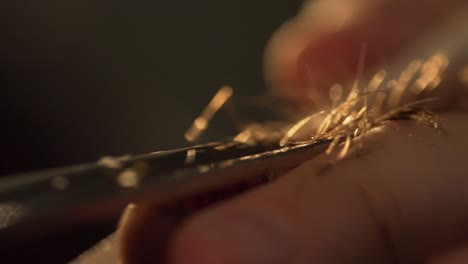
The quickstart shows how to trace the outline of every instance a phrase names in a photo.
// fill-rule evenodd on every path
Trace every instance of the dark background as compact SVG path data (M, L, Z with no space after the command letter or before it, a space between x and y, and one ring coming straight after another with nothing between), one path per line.
M221 85L232 84L237 94L256 95L264 91L261 68L263 49L270 35L288 18L293 16L302 1L298 0L235 0L124 1L82 0L60 1L15 0L0 2L0 152L0 175L66 165L95 160L104 155L118 155L147 152L178 147L188 144L183 140L183 133ZM63 263L113 229L113 223L103 223L74 232L82 235L73 237L65 236L46 241L29 253L22 251L22 259L33 259L38 263ZM55 248L60 247L59 253L48 254L43 252Z

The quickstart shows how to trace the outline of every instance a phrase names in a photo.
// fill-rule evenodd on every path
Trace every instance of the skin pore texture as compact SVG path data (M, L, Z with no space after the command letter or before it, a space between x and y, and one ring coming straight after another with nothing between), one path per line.
M364 136L361 149L342 161L332 165L333 157L323 154L301 165L276 181L196 213L184 222L171 239L169 247L169 262L174 264L249 263L265 264L282 263L302 264L315 263L333 264L338 263L429 263L437 264L468 263L468 254L464 246L468 237L468 139L468 111L452 108L450 102L440 114L439 121L442 131L408 121L389 122ZM266 78L273 91L300 104L313 99L318 100L326 94L333 78L334 82L348 80L355 75L360 39L369 39L369 51L366 69L397 52L417 33L442 19L463 2L455 0L445 1L389 1L353 0L349 1L322 1L305 4L298 16L285 24L272 38L266 50L265 68ZM151 263L155 226L159 215L148 205L137 205L124 215L119 229L120 251L124 263ZM332 20L325 15L335 11L340 20ZM398 22L393 18L398 13Z

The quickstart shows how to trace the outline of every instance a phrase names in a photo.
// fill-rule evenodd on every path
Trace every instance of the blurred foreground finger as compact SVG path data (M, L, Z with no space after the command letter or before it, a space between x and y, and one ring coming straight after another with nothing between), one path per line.
M298 16L283 25L271 39L265 53L265 74L267 82L275 93L301 103L320 100L320 96L328 95L328 90L333 84L338 83L345 85L356 78L359 59L362 52L362 44L366 43L364 66L364 72L384 66L413 42L420 37L461 9L465 4L459 0L449 0L442 3L438 0L420 1L376 1L360 0L346 1L336 0L334 1L308 1Z

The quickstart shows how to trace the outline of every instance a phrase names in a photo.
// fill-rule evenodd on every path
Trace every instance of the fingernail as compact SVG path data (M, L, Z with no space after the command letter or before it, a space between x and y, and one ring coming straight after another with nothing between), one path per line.
M197 241L205 245L194 245L196 249L203 248L202 256L198 255L199 260L191 259L191 263L231 263L254 264L276 264L289 263L291 259L292 253L291 239L283 226L279 224L259 213L242 211L242 212L221 213L213 215L207 215L198 219L186 229L187 236L193 237L188 241ZM192 251L185 246L185 252ZM183 262L175 262L179 264Z

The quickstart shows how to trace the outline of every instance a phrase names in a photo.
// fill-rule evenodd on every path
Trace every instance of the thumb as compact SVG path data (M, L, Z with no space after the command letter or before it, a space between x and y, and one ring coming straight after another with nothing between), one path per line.
M457 245L467 238L468 224L468 184L466 158L468 142L462 140L468 131L468 116L452 114L441 117L448 132L447 137L428 128L411 123L391 124L381 130L369 134L365 139L361 155L349 158L335 165L330 165L329 157L324 155L302 165L277 181L194 216L178 231L171 244L171 263L179 264L224 263L377 263L420 263Z

